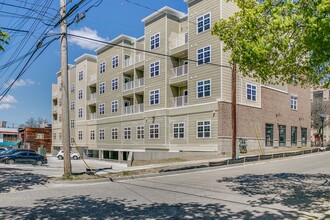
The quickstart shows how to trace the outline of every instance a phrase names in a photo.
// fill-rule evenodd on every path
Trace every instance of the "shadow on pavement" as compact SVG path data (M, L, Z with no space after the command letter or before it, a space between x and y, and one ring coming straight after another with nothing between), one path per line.
M233 212L220 204L215 204L183 203L168 204L162 203L152 203L136 205L136 201L122 200L107 198L109 199L102 199L92 198L89 196L74 196L70 197L50 198L39 200L34 204L34 207L3 207L1 211L1 216L5 219L14 219L18 217L21 219L234 219L270 219L297 218L297 216L286 212L279 212L279 214L269 213L268 212L250 211L245 210L240 212Z
M13 190L21 191L24 190L30 189L34 186L39 185L44 185L47 181L47 177L44 175L40 175L31 173L24 170L19 169L15 168L1 168L0 171L0 193L7 193Z
M324 174L306 174L284 173L277 174L271 174L259 175L247 174L232 178L225 178L216 181L220 182L231 183L226 187L243 195L249 196L254 199L250 201L250 205L260 205L281 204L287 207L301 211L307 212L322 213L329 210L330 186L330 175Z

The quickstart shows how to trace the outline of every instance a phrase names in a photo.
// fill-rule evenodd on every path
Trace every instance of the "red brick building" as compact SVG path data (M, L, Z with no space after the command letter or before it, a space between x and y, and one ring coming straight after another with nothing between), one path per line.
M52 128L38 128L26 127L28 128L19 129L19 139L20 139L22 143L21 147L23 148L30 149L37 151L39 147L44 147L46 150L46 152L51 152L52 138Z

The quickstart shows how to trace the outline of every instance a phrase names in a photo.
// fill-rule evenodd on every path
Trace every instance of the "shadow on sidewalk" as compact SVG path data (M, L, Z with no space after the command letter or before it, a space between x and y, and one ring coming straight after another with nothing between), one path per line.
M326 174L307 174L285 173L279 173L277 174L271 174L259 175L247 174L231 178L224 178L217 181L220 183L229 183L228 187L232 190L244 195L251 197L250 204L253 205L269 205L278 203L290 208L308 212L321 213L330 210L329 204L330 180L330 175Z
M44 175L35 174L31 173L28 171L15 168L1 168L0 173L0 193L7 193L13 190L21 191L24 190L30 189L34 186L39 185L44 185L47 181L47 177Z

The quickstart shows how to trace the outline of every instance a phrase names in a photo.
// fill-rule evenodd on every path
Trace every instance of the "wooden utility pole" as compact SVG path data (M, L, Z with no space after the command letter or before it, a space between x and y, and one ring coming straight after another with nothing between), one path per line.
M233 63L232 70L232 110L231 114L232 122L232 159L237 159L236 150L237 131L236 110L236 63Z
M64 176L72 175L72 170L70 154L70 133L69 110L69 96L68 87L69 89L68 82L68 62L67 39L67 30L66 9L66 0L60 0L60 9L61 21L60 25L61 39L61 77L62 81L61 85L62 97L62 141L64 153Z

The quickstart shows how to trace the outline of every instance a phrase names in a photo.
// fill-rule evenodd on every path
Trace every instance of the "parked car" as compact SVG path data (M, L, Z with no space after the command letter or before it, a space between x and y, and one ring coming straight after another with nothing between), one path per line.
M76 160L80 159L80 155L79 153L71 152L70 153L70 157L75 160ZM57 153L57 157L59 160L63 160L64 158L64 152L65 151L61 150Z
M8 148L0 147L0 148L0 153L8 150L6 149Z
M31 152L35 153L35 151L30 149L23 149L17 148L13 148L5 151L1 151L0 154L0 160L1 162L2 158L5 158L6 156L14 154L18 152Z
M6 164L25 163L32 164L40 166L44 164L47 164L47 159L46 157L31 151L19 151L15 153L10 155L6 155L3 159L2 157L2 162L6 163Z

